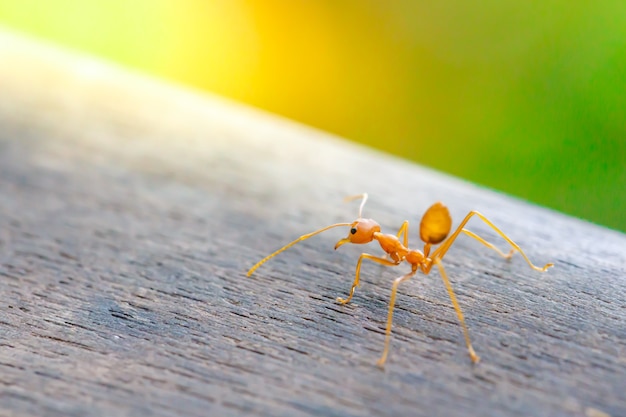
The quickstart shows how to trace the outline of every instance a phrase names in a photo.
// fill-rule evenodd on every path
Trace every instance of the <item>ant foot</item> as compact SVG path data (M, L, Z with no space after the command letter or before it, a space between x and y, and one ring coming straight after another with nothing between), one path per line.
M337 297L335 301L343 305L347 304L350 300L350 298L346 299L345 299L341 297Z

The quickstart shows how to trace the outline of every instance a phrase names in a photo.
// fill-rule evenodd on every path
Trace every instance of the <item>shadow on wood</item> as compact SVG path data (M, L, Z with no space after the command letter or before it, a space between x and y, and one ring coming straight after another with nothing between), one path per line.
M1 414L79 416L114 415L374 415L579 416L626 415L626 292L624 236L347 143L323 133L213 97L176 88L96 62L32 43L3 32L0 36L0 262L1 379L0 404ZM419 275L399 287L390 357L383 372L374 365L382 350L391 280L407 272L406 267L388 268L364 262L361 283L350 305L338 305L334 298L347 295L361 247L331 248L347 231L337 228L305 241L272 259L248 279L244 274L256 261L294 238L331 223L352 221L357 207L342 203L342 197L366 191L371 195L363 216L379 220L383 230L393 234L406 218L411 222L410 243L418 247L418 218L433 201L445 201L457 223L469 210L478 209L523 247L535 264L556 263L545 275L531 270L519 255L508 262L468 237L460 237L444 261L481 361L473 367L467 355L460 326L438 273ZM506 244L478 220L467 226L505 250Z

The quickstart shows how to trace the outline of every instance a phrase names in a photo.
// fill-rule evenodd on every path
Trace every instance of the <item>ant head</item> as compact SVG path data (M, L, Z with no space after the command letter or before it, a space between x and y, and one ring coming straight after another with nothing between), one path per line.
M342 239L335 244L335 249L346 243L363 244L371 242L374 238L374 233L380 232L380 225L372 219L365 219L359 218L350 225L350 230L347 238Z

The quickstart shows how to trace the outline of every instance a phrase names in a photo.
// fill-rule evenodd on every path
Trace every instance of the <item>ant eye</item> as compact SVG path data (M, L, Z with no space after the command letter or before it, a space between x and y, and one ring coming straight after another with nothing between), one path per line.
M356 228L352 228L350 231L351 234L356 234L357 230Z

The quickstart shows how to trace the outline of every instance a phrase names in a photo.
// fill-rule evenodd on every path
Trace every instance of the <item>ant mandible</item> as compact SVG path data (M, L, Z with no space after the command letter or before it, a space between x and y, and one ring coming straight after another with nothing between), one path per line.
M347 298L337 297L336 301L341 304L349 303L359 283L362 260L367 259L386 266L396 266L405 261L412 267L410 272L394 280L389 303L384 350L376 365L383 367L389 351L393 313L398 285L409 279L419 270L428 275L435 264L437 266L462 328L469 355L473 363L477 363L480 359L473 349L463 314L441 261L461 231L509 260L516 250L521 254L532 269L543 272L553 265L551 262L540 268L533 264L519 246L483 215L476 211L469 212L454 232L446 239L451 229L452 221L448 208L439 201L427 209L420 222L420 237L424 244L424 251L408 249L408 221L404 221L396 235L381 233L380 225L375 220L362 218L362 211L368 197L366 193L354 196L346 197L347 201L361 199L358 218L353 223L337 223L302 236L262 259L247 272L248 277L265 262L299 242L335 227L350 226L349 235L336 243L335 250L345 243L364 244L376 240L385 253L385 257L362 253L357 261L355 278ZM493 245L474 233L464 228L466 224L473 216L477 216L513 247L507 255ZM432 245L442 244L431 253Z

